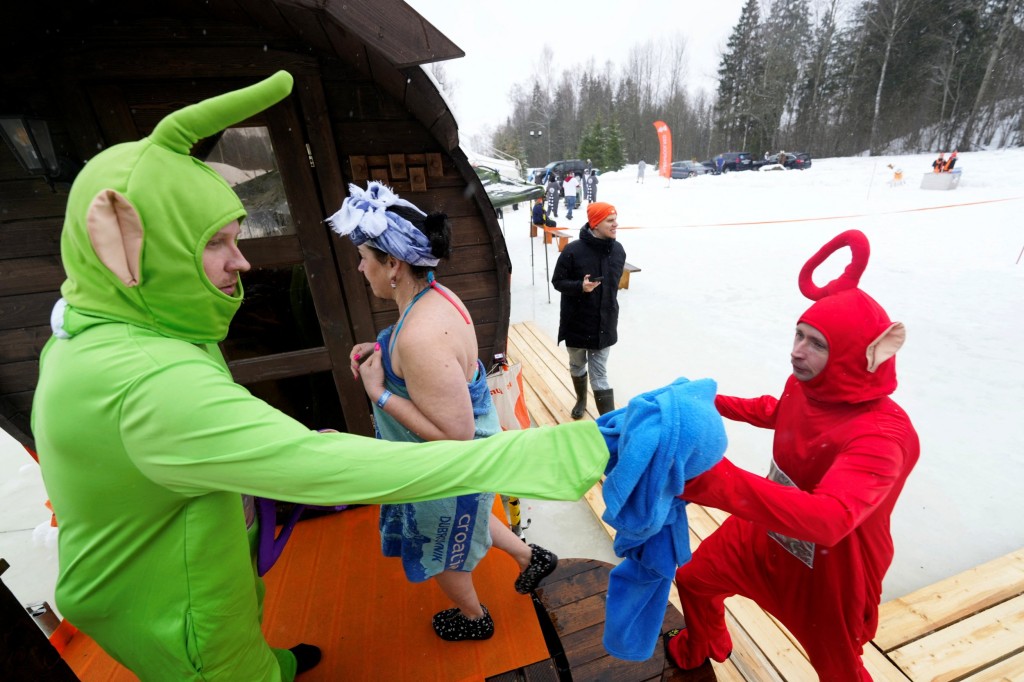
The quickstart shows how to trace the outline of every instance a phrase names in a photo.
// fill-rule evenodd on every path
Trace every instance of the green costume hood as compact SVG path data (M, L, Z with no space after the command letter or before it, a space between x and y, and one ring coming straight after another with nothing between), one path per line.
M150 329L163 335L196 343L213 343L223 339L243 297L240 281L237 296L228 296L211 284L203 269L203 250L210 237L230 222L243 219L246 213L237 195L215 171L188 153L194 144L273 105L291 93L293 78L282 70L257 84L199 102L161 119L151 135L139 141L112 146L89 161L71 186L60 250L67 277L60 290L69 307L55 324L72 336L90 326L110 319Z

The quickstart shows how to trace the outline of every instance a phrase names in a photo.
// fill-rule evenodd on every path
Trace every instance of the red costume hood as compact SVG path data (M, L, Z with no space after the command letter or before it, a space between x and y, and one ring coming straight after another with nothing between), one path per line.
M868 261L869 246L866 236L859 231L851 230L837 236L819 250L802 268L799 279L801 293L816 302L798 319L821 332L828 342L829 356L826 365L816 377L801 383L805 392L811 399L831 403L858 403L890 395L897 387L895 354L906 338L902 323L893 323L883 308L872 298L856 287ZM835 251L848 245L853 253L852 262L840 277L821 288L814 285L812 279L813 270Z

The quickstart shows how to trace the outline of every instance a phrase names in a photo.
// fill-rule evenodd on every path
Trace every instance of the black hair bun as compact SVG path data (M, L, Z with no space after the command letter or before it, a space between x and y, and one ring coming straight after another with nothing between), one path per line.
M424 227L423 231L429 240L433 256L439 259L446 259L450 256L451 248L451 229L448 216L444 213L437 212L427 215L424 221Z

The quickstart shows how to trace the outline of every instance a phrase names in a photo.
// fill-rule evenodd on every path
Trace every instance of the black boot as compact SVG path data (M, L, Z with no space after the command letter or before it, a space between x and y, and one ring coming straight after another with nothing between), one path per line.
M295 656L297 665L296 674L301 674L315 667L321 661L321 650L316 646L304 643L300 643L289 650Z
M573 383L576 393L577 401L571 411L571 417L574 419L581 419L586 409L587 401L587 392L588 374L580 376L572 376Z
M602 415L608 412L615 410L614 395L614 389L605 389L603 390L595 390L594 393L596 405L599 413Z

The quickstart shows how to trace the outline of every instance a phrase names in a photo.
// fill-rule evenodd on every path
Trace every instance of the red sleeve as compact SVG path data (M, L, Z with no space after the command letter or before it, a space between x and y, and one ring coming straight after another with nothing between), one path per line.
M773 396L766 395L758 398L746 399L729 396L717 395L715 399L715 405L721 416L728 419L745 422L761 428L774 428L776 411L778 399Z
M762 524L775 531L798 539L811 541L824 546L833 546L851 532L885 500L892 487L898 480L905 456L896 441L881 436L867 435L853 440L837 455L834 464L811 492L779 484L741 469L725 458L710 470L686 483L682 498L703 505L715 507L749 521Z

